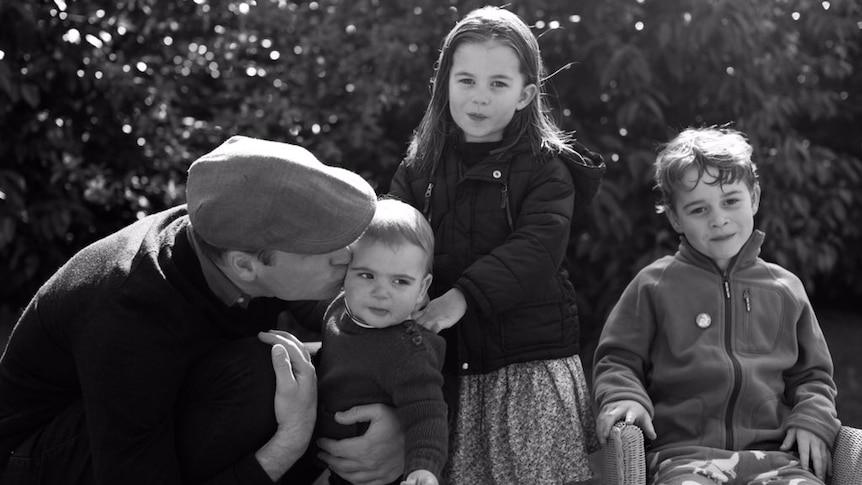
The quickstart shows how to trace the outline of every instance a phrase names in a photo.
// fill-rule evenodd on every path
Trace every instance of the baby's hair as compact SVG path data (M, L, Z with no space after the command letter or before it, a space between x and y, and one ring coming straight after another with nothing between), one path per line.
M673 209L674 195L679 190L693 191L694 186L688 187L683 181L684 174L692 167L696 168L699 181L708 168L718 169L718 177L709 184L722 186L742 181L752 192L759 183L756 166L751 157L753 150L744 134L734 129L714 127L688 128L662 146L654 165L655 188L660 192L660 198L656 208L659 214Z
M380 242L390 247L396 247L405 243L411 243L421 248L426 256L426 267L428 274L432 272L434 248L434 234L427 220L417 209L399 200L392 198L381 198L377 203L374 216L368 227L361 237L362 241Z
M571 153L570 136L559 129L549 117L544 98L545 73L538 42L527 24L517 15L503 8L490 6L474 10L457 23L445 38L435 67L431 100L421 122L411 140L406 159L407 164L414 164L424 171L431 170L434 162L439 159L449 137L460 132L451 116L448 106L449 91L448 84L455 50L463 43L481 43L493 41L512 48L518 58L525 85L536 84L538 93L527 107L517 111L506 129L506 135L515 134L511 144L515 143L523 136L527 137L534 153L539 154L544 150L554 154Z

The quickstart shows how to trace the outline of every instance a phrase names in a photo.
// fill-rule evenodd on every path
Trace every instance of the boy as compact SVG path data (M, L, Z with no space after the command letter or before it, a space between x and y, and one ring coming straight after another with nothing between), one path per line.
M655 261L635 276L610 314L596 350L594 387L599 414L596 431L603 443L617 420L638 424L652 441L647 448L648 473L653 484L730 484L767 483L822 484L831 467L830 448L840 428L834 402L836 391L830 354L802 284L795 275L758 257L764 234L754 230L754 217L759 207L760 191L750 145L741 133L725 128L686 129L662 149L655 164L655 183L661 194L658 212L664 212L674 229L682 235L678 253Z
M445 340L411 321L409 316L425 299L431 280L434 236L428 223L416 209L400 201L391 199L378 201L376 212L366 232L351 248L353 257L344 280L343 292L330 305L325 314L319 375L319 405L318 432L321 436L338 439L361 435L365 429L337 424L334 414L360 404L382 402L395 407L405 432L405 484L436 485L447 455L447 411L442 392L443 379L440 372L445 352ZM347 483L333 473L329 483Z

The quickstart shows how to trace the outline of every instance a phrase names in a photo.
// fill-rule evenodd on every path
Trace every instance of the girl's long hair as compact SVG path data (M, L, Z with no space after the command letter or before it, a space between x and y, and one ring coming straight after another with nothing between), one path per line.
M550 118L546 107L544 90L545 72L537 40L523 20L515 14L499 7L485 7L473 11L455 25L444 40L435 68L431 87L432 91L431 99L422 120L413 134L404 164L417 166L421 171L430 171L442 155L447 140L451 137L461 136L461 131L454 122L449 111L449 94L448 83L452 65L454 52L462 43L495 41L512 48L517 56L526 85L535 84L539 91L528 106L516 112L506 129L504 139L514 145L525 137L529 140L532 152L536 154L544 153L557 154L573 152L569 135L561 131Z

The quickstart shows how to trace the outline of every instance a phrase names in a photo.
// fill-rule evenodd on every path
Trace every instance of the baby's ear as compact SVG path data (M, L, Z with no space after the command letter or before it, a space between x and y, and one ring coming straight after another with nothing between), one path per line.
M433 277L431 273L428 273L422 280L421 284L421 288L420 297L424 299L427 298L427 293L430 287Z

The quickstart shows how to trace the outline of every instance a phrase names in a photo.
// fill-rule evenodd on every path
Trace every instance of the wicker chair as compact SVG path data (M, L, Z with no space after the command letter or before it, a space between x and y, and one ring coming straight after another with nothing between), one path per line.
M646 485L646 472L643 433L639 427L619 422L613 427L608 440L602 451L602 466L601 485ZM862 485L862 430L842 425L833 447L832 475L826 485Z

